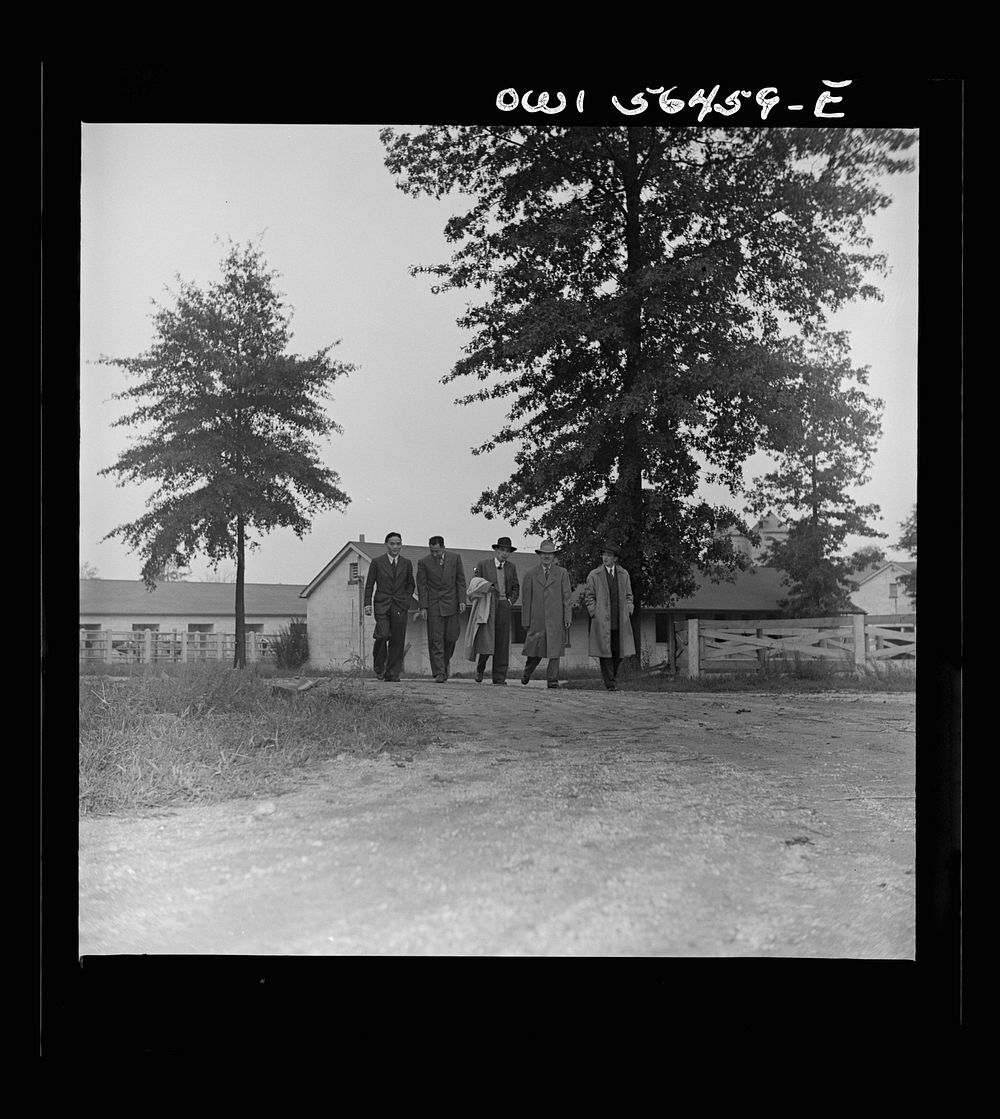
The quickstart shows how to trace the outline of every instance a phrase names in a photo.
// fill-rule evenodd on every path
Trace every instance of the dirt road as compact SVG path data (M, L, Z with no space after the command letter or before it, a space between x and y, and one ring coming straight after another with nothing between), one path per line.
M766 695L547 690L542 681L502 688L456 680L444 685L406 680L394 686L367 680L363 688L394 688L439 706L447 729L428 744L408 744L371 762L343 756L311 775L300 789L269 802L243 801L138 817L86 818L80 822L80 954L185 954L574 956L773 956L911 959L914 953L914 695Z

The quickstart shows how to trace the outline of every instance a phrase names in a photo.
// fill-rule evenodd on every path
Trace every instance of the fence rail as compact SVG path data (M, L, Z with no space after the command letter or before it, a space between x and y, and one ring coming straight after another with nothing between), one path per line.
M80 629L79 634L79 659L80 663L127 664L185 663L189 661L231 661L235 658L236 634L146 630L139 631L88 630ZM249 631L246 635L246 657L249 662L274 660L274 636Z
M833 670L857 671L871 664L893 660L914 660L916 656L916 614L903 615L827 617L823 618L766 620L746 619L735 622L688 620L686 659L687 675L693 678L710 671L737 671L807 659L826 662Z

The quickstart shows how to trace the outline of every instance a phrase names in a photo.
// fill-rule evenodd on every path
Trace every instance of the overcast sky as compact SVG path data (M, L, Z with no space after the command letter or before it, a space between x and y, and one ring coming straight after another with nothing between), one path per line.
M142 562L117 541L100 541L111 528L142 515L150 489L117 487L112 477L97 477L128 445L128 429L111 427L125 409L111 397L130 383L120 368L88 364L101 355L134 356L151 346L153 301L168 303L178 278L205 285L218 278L225 237L240 243L259 238L268 266L281 274L278 285L293 313L291 350L306 356L339 339L332 356L358 369L335 383L331 411L344 432L323 444L322 456L352 500L345 512L320 514L302 541L289 530L272 532L247 558L247 581L306 585L350 538L381 542L387 531L400 531L406 543L423 545L431 534L442 534L453 547L488 548L499 535L510 535L521 549L538 547L516 526L471 515L469 509L483 490L505 480L513 470L514 447L475 457L469 450L497 432L507 409L503 401L461 407L453 403L472 383L440 384L458 359L466 337L455 323L469 297L462 293L432 294L428 277L408 275L409 265L444 262L450 254L442 230L457 203L407 197L384 167L377 125L117 125L82 125L80 468L80 562L91 563L105 579L137 579ZM883 433L870 484L853 496L880 505L887 539L879 542L891 557L909 558L893 546L916 499L917 241L917 172L887 181L894 203L870 223L876 250L887 253L892 271L881 284L885 301L856 304L837 315L830 326L851 332L853 364L870 366L869 392L885 401ZM193 578L206 578L208 565L199 558L192 567ZM705 490L710 500L727 501L725 491ZM851 538L850 548L872 542Z

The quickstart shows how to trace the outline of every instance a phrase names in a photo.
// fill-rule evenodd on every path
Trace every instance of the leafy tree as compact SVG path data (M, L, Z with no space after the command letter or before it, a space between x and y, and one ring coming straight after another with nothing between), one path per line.
M781 569L792 592L781 604L786 613L793 617L824 616L852 609L850 576L884 556L880 549L868 546L847 559L839 555L847 536L884 537L870 522L879 512L878 505L859 505L848 491L867 482L872 458L881 430L882 402L866 395L867 368L851 368L847 335L843 333L816 333L808 343L797 337L783 341L775 350L788 369L776 398L778 412L770 425L764 447L773 453L777 468L757 480L747 491L748 509L760 512L770 507L791 524L787 540L770 545L765 561Z
M914 504L910 516L899 524L903 532L896 546L906 551L915 561L917 557L917 506ZM917 572L916 567L912 572L901 576L900 580L903 584L906 593L910 597L915 609L917 600Z
M79 564L79 578L83 580L99 579L98 570L95 565L86 561Z
M518 446L514 476L481 494L472 511L526 525L532 534L557 536L569 565L580 575L597 561L604 537L618 538L638 603L694 591L693 564L706 570L743 565L721 530L748 527L731 509L712 506L696 497L705 466L731 487L739 487L743 462L765 439L774 421L785 366L772 353L788 323L805 335L823 325L825 313L856 297L878 297L866 274L884 269L884 260L871 252L863 221L889 201L876 178L911 166L897 155L913 143L913 135L888 129L702 129L639 127L562 127L546 124L508 127L436 126L382 132L387 166L405 193L467 200L466 211L449 219L444 234L454 248L450 263L412 269L435 277L436 290L467 288L478 293L459 323L472 333L464 355L443 379L473 378L482 384L460 402L511 398L506 424L474 454L512 443Z
M254 535L289 526L300 538L310 526L309 516L322 508L344 508L349 501L335 472L321 464L313 438L341 430L324 409L331 382L354 367L330 359L331 345L307 358L288 354L290 315L274 285L277 274L267 270L259 246L230 244L221 265L222 278L204 289L182 282L170 306L154 305L155 342L148 351L135 357L101 357L101 363L119 366L138 381L115 398L142 403L115 423L146 429L115 462L100 473L118 475L118 485L155 480L159 487L147 503L148 511L136 521L116 527L107 537L121 537L143 557L142 577L150 589L167 566L186 568L196 553L203 551L214 565L227 558L235 561L236 668L245 666L245 550L260 545Z

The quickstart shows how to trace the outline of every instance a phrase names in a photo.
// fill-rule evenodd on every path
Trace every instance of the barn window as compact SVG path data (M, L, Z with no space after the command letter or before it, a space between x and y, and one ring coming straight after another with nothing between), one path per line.
M357 584L360 580L359 571L359 561L354 561L349 564L349 577L348 581L349 585Z
M660 644L669 644L671 636L671 629L670 616L665 612L655 612L655 643Z
M157 631L159 630L159 624L151 623L134 623L131 628L133 632L139 632L148 630Z

